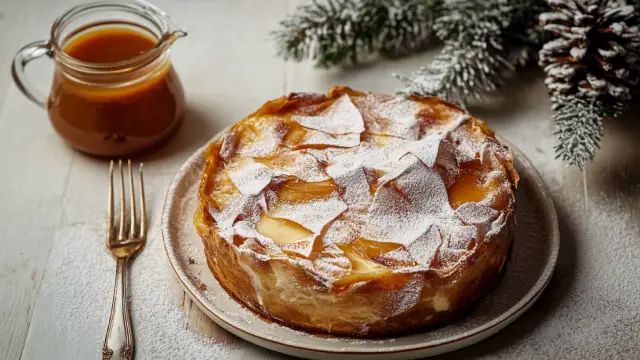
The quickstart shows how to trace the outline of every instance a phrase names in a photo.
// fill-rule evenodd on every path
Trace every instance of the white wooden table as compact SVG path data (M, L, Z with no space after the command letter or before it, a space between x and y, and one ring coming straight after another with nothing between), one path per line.
M519 320L494 337L445 358L640 358L640 211L640 123L635 118L639 107L632 108L623 119L606 123L603 145L594 164L589 164L584 174L553 159L553 140L548 98L539 71L526 71L505 92L505 96L471 110L518 147L535 163L552 193L559 214L562 232L560 261L551 284L536 305ZM105 201L105 175L105 162L79 154L63 144L48 122L45 113L27 100L12 83L9 70L11 58L21 45L47 37L53 20L78 0L0 0L0 167L0 359L35 359L33 348L45 351L50 345L41 331L28 335L33 328L50 320L47 314L33 315L39 296L55 234L80 224L97 224L103 220ZM188 117L179 134L146 164L155 183L167 185L182 162L217 131L250 113L267 100L292 91L325 91L332 84L342 84L369 91L392 92L400 85L389 73L406 73L431 60L434 52L393 61L386 60L358 68L328 71L314 68L311 63L288 64L274 56L274 46L267 33L300 2L295 0L175 0L156 3L189 29L190 36L176 44L172 58L185 87L189 105ZM50 79L50 65L43 61L29 73L39 87L46 88ZM194 307L185 304L185 310L204 332L220 332ZM271 358L275 354L251 350L242 357ZM165 194L154 194L150 202L161 202ZM147 358L139 349L138 358ZM86 344L88 348L95 349L96 344Z

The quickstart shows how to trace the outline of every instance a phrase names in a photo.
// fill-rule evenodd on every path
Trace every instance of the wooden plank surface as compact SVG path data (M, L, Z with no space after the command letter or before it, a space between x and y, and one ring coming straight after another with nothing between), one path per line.
M11 81L9 66L14 53L22 45L42 37L47 33L47 24L41 24L45 20L32 11L32 4L28 1L11 1L0 4L0 87L0 162L3 167L0 179L0 290L0 359L16 359L20 358L29 327L34 305L47 260L53 231L59 226L63 209L61 205L74 152L59 144L60 140L47 123L44 111L31 103L15 88ZM40 68L34 68L34 83L41 86L49 77L39 79L43 73Z
M550 189L560 216L562 242L559 264L549 288L529 312L504 331L479 344L441 358L589 358L638 358L639 294L640 287L636 269L640 268L638 209L640 194L640 157L637 147L638 125L634 118L635 107L621 120L608 123L602 150L584 175L576 169L568 169L553 157L553 139L548 97L539 71L525 71L504 91L506 95L470 109L518 147L533 161ZM55 233L64 232L73 226L95 224L104 206L104 193L95 186L104 182L104 163L73 152L54 133L43 111L27 101L12 83L7 70L13 53L23 44L46 37L52 20L77 1L5 0L0 5L0 87L0 162L3 168L0 183L0 359L42 359L48 353L47 329L54 316L42 310L33 315L33 308L47 309L47 304L38 303L38 295ZM177 43L171 57L184 83L188 99L189 114L181 133L147 161L158 188L166 187L181 163L214 133L253 111L265 101L291 91L325 91L331 85L342 84L365 90L391 92L401 85L389 73L406 73L431 60L436 51L397 60L385 60L356 68L321 70L309 64L285 63L273 55L274 46L267 36L284 14L303 1L227 1L169 0L155 2L191 31L187 38ZM181 304L192 326L213 338L238 344L232 356L239 359L270 359L282 356L248 345L222 331L186 299ZM46 88L50 69L43 62L31 73L36 85ZM96 344L80 344L79 354L91 354Z

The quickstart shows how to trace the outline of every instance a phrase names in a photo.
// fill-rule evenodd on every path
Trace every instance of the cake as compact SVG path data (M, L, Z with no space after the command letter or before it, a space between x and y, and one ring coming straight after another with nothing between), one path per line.
M499 283L513 242L518 175L513 166L512 153L485 124L462 109L437 98L359 92L346 87L333 86L327 94L295 93L266 103L258 110L233 126L220 138L208 146L199 192L199 204L194 219L212 273L233 298L265 319L317 334L362 337L385 337L443 325L468 312Z

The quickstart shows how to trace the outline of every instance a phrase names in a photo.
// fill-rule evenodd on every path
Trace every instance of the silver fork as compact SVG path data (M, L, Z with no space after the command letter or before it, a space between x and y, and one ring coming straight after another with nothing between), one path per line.
M146 212L142 166L139 167L140 213L139 229L137 229L134 182L130 159L128 161L130 216L130 224L128 233L125 232L125 189L122 159L119 163L120 177L120 206L119 225L117 234L114 223L114 204L113 177L114 161L110 162L109 176L108 215L106 247L117 261L113 298L108 326L102 350L102 360L132 360L134 352L134 339L132 331L130 314L127 302L127 280L128 262L143 249L146 241Z

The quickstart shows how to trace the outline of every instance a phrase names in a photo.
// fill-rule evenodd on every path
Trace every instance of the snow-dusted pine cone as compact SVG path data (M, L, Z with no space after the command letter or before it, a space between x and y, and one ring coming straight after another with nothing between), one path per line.
M638 81L637 65L640 46L640 33L638 12L623 0L547 0L553 11L541 14L540 19L544 29L554 34L555 38L544 45L539 54L539 62L547 74L545 82L549 89L554 107L561 106L564 98L575 96L584 99L598 100L610 103L615 103L629 99L631 89Z

